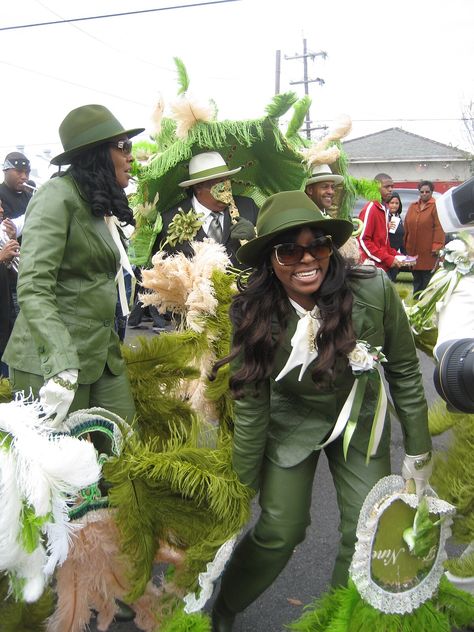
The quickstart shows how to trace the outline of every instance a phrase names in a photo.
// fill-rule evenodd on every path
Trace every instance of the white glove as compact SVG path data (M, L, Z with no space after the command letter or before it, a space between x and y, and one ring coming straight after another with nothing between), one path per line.
M55 375L45 382L44 386L39 390L40 402L47 417L50 421L52 427L58 429L62 425L62 421L64 420L73 401L77 389L78 369L68 369Z
M429 479L432 473L432 458L431 451L423 454L414 456L406 455L402 467L402 477L407 481L411 479L414 481L416 488L416 493L418 497L422 497L426 491L431 489L429 485Z

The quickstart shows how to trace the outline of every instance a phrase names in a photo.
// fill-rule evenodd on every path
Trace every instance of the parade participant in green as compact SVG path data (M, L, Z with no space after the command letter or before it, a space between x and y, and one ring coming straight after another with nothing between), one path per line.
M310 521L311 492L320 450L325 450L336 489L341 519L341 541L332 579L333 585L345 585L354 547L358 514L368 492L379 479L390 473L390 429L386 414L386 399L380 368L382 362L392 398L403 428L406 453L402 476L415 479L418 494L424 493L431 469L431 442L427 422L427 408L414 344L403 306L386 275L370 267L349 268L337 250L352 234L352 222L325 217L303 191L276 193L264 202L257 220L257 236L238 250L239 261L254 268L246 283L241 283L231 309L234 332L231 354L216 364L214 372L231 360L230 387L236 401L233 464L241 481L260 492L261 513L258 521L238 545L225 570L213 613L213 631L231 631L236 613L241 612L271 584L286 565L296 545L303 540Z
M119 223L134 223L124 191L129 182L132 159L130 138L144 129L126 130L108 109L100 105L86 105L73 110L66 116L59 129L64 152L52 159L52 164L71 165L64 175L52 179L42 186L29 205L24 229L18 285L18 297L21 309L3 358L9 365L13 388L38 395L53 424L58 428L69 411L100 405L130 421L134 414L134 404L114 325L114 318L117 295L116 278L124 306L123 269L130 268L119 233Z

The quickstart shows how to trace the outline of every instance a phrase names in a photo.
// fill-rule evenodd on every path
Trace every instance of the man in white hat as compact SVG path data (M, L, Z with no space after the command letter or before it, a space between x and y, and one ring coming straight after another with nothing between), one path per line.
M233 196L229 177L240 171L241 167L230 169L220 154L212 151L198 154L192 157L189 164L189 179L179 183L181 187L188 189L188 198L176 206L162 213L163 228L155 244L163 244L169 234L170 224L179 212L187 213L192 208L200 217L202 224L191 240L201 241L207 236L224 245L233 265L239 266L235 253L242 241L252 239L255 235L255 225L259 209L251 198L240 196ZM191 258L194 254L190 245L190 240L180 240L174 245L164 244L163 249L170 253L180 251Z
M333 174L328 164L319 164L314 166L311 176L306 183L305 192L312 200L321 211L327 214L333 203L336 185L341 184L344 179L342 175Z

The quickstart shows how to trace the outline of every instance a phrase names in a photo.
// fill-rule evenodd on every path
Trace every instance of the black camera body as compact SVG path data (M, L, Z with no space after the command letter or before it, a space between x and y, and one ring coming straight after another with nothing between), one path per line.
M438 337L434 352L437 363L434 373L434 382L437 392L448 403L448 408L465 413L474 414L474 275L470 274L461 277L455 289L444 306L440 310L438 317ZM448 233L464 231L474 235L474 176L461 185L448 191L436 200L439 219L444 231Z

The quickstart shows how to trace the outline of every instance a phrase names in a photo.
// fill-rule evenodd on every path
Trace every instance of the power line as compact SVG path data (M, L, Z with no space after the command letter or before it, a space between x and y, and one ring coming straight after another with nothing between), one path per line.
M74 28L88 37L98 42L104 46L129 58L129 53L123 50L104 41L86 30L75 24L71 24L71 27ZM134 61L139 61L161 70L164 70L171 73L176 73L176 70L158 65L144 58L134 56ZM36 0L37 4L38 4L50 13L64 21L68 20L62 15L53 10L47 6L40 0Z
M473 118L468 118L462 117L460 118L390 118L368 119L350 119L354 122L434 122L438 121L455 122L474 120ZM326 119L320 119L325 122L329 122L333 120Z
M0 27L0 31L16 30L35 27L77 22L82 21L92 20L116 17L150 13L177 9L190 8L234 2L238 2L241 0L210 0L207 2L201 2L193 4L171 6L118 13L67 19L19 25L3 27Z
M89 90L109 96L117 99L123 101L144 107L149 107L149 105L129 98L96 88L88 86L69 80L60 78L41 71L31 69L2 60L0 60L0 64L6 65L18 69L38 75L77 87Z

